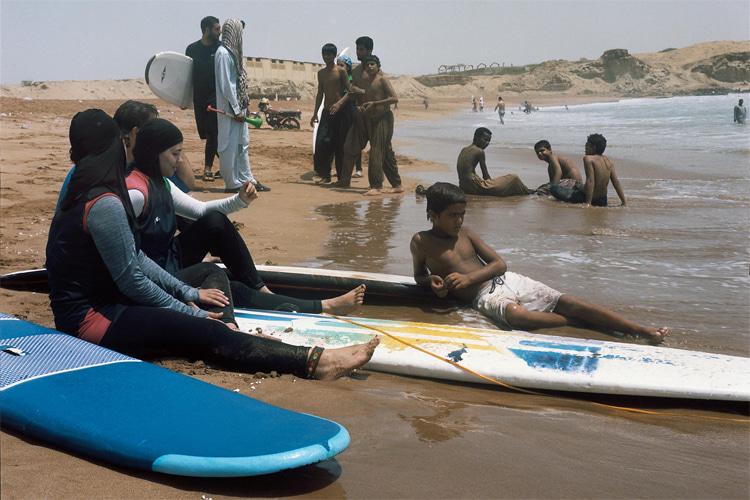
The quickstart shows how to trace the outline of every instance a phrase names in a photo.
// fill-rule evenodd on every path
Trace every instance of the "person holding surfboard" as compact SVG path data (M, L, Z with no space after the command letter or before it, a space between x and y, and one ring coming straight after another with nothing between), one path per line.
M205 141L205 152L203 181L214 182L214 175L212 171L214 159L217 155L218 133L218 125L216 113L211 113L207 111L208 106L216 107L216 85L214 63L214 57L219 45L219 40L221 33L221 27L219 19L213 16L207 16L201 20L200 24L202 35L201 39L187 46L184 54L193 59L192 74L194 113L197 128L200 138Z
M174 356L201 359L227 369L248 373L276 371L329 380L338 378L369 361L379 341L377 337L368 343L337 349L295 346L233 330L218 320L219 315L192 306L196 302L207 305L223 305L227 299L219 290L200 290L185 285L160 268L141 251L138 236L140 230L125 184L125 154L117 123L101 110L92 109L77 113L70 126L71 158L77 166L59 212L52 219L46 251L51 303L57 330L136 358Z
M413 260L414 278L417 283L432 290L439 297L444 298L449 295L470 303L472 307L490 318L513 328L523 329L554 328L583 322L595 328L603 328L642 338L652 344L661 343L668 332L668 327L654 328L640 325L600 306L583 301L519 274L508 272L506 262L473 231L463 225L467 205L466 196L460 188L452 184L440 182L427 189L427 215L432 224L431 230L416 233L411 240L410 249Z
M259 183L252 174L248 155L249 139L248 125L245 120L249 99L247 87L247 75L244 66L242 37L244 24L240 19L227 19L221 30L221 43L215 54L216 98L216 108L233 119L223 119L218 122L218 142L217 151L219 155L221 175L225 182L226 192L237 193L246 181L253 183L257 191L269 191L271 189Z
M318 89L314 108L310 122L312 128L318 121L318 110L322 104L323 108L317 133L314 154L314 168L319 177L318 184L331 184L331 166L334 159L337 177L341 176L344 158L344 143L347 134L353 122L355 113L353 102L349 102L345 96L351 89L348 72L335 63L337 52L336 45L327 42L322 48L322 57L326 66L318 72Z

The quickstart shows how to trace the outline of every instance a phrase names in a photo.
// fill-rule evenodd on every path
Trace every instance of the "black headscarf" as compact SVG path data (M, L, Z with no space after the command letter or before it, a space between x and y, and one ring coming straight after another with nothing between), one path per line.
M71 159L76 163L74 171L68 186L68 190L60 205L60 210L64 212L81 202L87 202L106 193L113 193L120 198L127 214L131 228L136 231L138 226L125 181L126 154L121 139L120 130L116 122L101 109L90 109L77 113L72 119L69 132L69 138L71 146Z
M155 118L148 121L138 129L135 146L133 152L135 163L135 167L154 181L161 181L162 177L159 159L159 154L184 141L182 134L174 124L164 119ZM164 182L154 182L158 187L165 186Z

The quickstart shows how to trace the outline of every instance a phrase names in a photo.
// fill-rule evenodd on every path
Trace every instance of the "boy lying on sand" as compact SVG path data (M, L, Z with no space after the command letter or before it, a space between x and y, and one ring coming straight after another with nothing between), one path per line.
M583 322L593 327L607 329L643 338L653 345L662 342L668 331L666 327L656 329L642 326L600 306L585 302L521 275L507 271L506 262L470 229L462 226L467 204L465 195L457 186L447 183L436 183L427 190L427 214L433 225L432 230L416 233L411 240L410 248L413 259L414 277L418 284L431 287L437 296L443 298L450 294L462 300L472 301L472 307L492 319L522 330L557 327Z

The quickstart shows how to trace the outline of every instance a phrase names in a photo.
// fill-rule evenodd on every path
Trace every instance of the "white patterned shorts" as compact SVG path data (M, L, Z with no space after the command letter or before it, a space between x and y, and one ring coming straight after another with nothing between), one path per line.
M512 326L505 320L505 312L508 304L515 303L531 311L544 312L552 312L555 308L562 293L544 284L522 275L507 271L503 276L497 276L478 292L472 303L472 307L481 313L508 326Z

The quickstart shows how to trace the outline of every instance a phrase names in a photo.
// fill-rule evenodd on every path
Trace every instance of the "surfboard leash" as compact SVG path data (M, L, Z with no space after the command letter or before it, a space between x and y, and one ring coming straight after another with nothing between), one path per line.
M477 377L497 385L522 393L539 396L548 396L546 394L539 392L516 387L491 378L478 373L451 360L435 354L418 346L401 339L390 333L375 327L354 321L329 313L320 313L323 315L328 316L353 325L380 333L400 343L445 362ZM750 419L739 419L698 415L692 415L668 412L662 412L610 405L607 404L583 400L593 405L616 410L649 415L670 416L686 417L735 422L749 423Z

